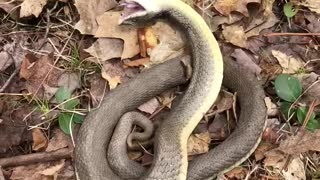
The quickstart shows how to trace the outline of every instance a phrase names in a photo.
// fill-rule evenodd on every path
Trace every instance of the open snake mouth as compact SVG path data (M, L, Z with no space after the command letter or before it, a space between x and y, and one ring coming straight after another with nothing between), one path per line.
M119 22L120 24L126 20L132 18L145 15L147 13L145 8L141 5L138 3L134 1L124 1L122 2L121 2L120 6L123 6L123 11L121 15L120 22Z

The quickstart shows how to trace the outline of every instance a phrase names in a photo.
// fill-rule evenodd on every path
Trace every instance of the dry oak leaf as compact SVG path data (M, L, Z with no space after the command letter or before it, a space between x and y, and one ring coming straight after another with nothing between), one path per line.
M220 13L226 16L230 15L231 12L236 11L241 13L246 16L249 16L249 13L247 7L248 3L261 3L261 0L217 0L214 4L214 8Z
M246 47L246 42L247 38L245 34L244 28L241 26L237 24L233 24L228 26L224 25L222 26L223 30L222 33L227 42L229 42L237 46L242 47Z
M279 147L277 149L287 154L294 155L298 155L301 153L303 153L309 151L315 151L320 152L320 130L315 130L314 132L306 131L299 131L297 134L297 135L292 136L281 142Z
M91 1L85 0L75 0L75 5L79 13L80 17L80 18L79 22L75 25L75 29L79 30L82 34L87 34L94 35L97 29L98 29L98 25L96 19L96 17L100 16L102 14L106 11L109 10L117 5L116 1L112 0L102 0L104 1L98 0L89 0Z
M123 41L119 39L103 38L99 38L97 41L92 44L93 45L88 48L83 50L89 53L92 57L87 58L86 60L87 60L98 63L114 58L120 58L122 54L123 50Z
M36 17L40 16L39 15L42 11L43 7L47 4L47 0L24 0L22 4L21 5L20 13L20 17L25 17L33 15Z
M124 41L123 50L121 57L123 59L130 58L138 54L140 51L138 40L138 32L136 27L124 25L120 25L118 24L120 17L121 12L117 12L110 11L106 12L97 18L98 28L98 29L95 34L95 37L101 37L118 38L123 40Z

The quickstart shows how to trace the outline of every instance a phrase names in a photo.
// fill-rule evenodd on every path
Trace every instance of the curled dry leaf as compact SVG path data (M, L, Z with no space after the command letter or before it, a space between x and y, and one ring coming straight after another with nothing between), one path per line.
M48 141L46 137L43 132L39 129L38 128L34 128L33 130L32 128L32 135L33 139L32 150L36 151L40 151L44 150L47 146L48 145Z
M256 3L260 4L261 2L261 0L240 0L242 1L234 0L218 0L214 2L214 7L217 11L226 16L230 15L231 12L236 11L241 13L246 16L249 16L249 13L247 7L248 3Z
M121 57L122 59L129 58L130 58L136 55L140 52L140 50L138 42L138 37L137 28L132 26L123 25L119 26L118 22L120 17L121 12L117 12L110 11L106 12L97 18L98 25L99 25L97 30L95 34L95 37L101 37L118 38L123 40L124 41L123 50Z
M33 15L36 17L40 16L39 15L42 11L43 7L47 4L47 0L24 0L21 5L20 13L20 17L25 17Z
M189 137L187 145L188 153L188 155L194 155L201 154L205 153L209 151L210 135L208 131L206 131L206 132L198 134L193 134Z
M114 58L120 58L122 54L123 50L123 41L119 39L103 38L99 38L97 41L92 44L92 46L86 49L83 50L87 52L94 57L90 57L86 59L87 60L98 63Z
M102 1L98 0L89 0L91 1L85 0L75 0L75 5L78 11L80 16L80 20L75 26L75 28L81 32L83 34L87 34L94 35L98 28L98 24L97 23L96 18L102 14L106 11L116 6L117 5L116 1L112 0L106 0Z
M297 56L292 55L288 55L285 53L281 51L275 50L271 50L273 56L277 59L283 70L283 73L289 73L287 74L295 73L298 69L303 67L304 64L301 58Z

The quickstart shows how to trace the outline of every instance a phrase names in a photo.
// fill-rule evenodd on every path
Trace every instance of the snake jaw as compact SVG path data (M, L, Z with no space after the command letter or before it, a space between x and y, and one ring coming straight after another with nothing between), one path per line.
M138 3L134 1L124 1L119 5L124 7L119 22L119 24L134 24L134 20L134 19L138 17L142 17L148 14L147 13L146 9L143 6ZM131 22L132 20L133 22Z

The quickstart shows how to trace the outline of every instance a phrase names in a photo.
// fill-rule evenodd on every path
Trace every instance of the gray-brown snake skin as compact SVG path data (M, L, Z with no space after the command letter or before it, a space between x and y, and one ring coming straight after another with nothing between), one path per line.
M120 117L125 113L133 110L140 105L155 96L168 89L183 83L185 83L184 68L179 60L175 59L167 62L144 72L139 75L126 84L120 86L106 95L103 101L98 109L89 113L79 132L75 152L76 169L81 180L88 179L96 180L103 179L113 180L122 179L112 170L106 157L106 150L110 141L113 131ZM155 162L147 173L140 179L183 179L183 173L179 169L186 163L179 163L182 158L182 150L179 145L181 138L189 138L182 136L180 126L186 126L183 124L178 126L178 119L192 119L194 113L198 113L197 106L201 106L206 99L210 88L219 81L218 72L212 72L212 67L220 65L211 60L217 58L217 52L219 48L212 51L212 47L206 41L208 33L202 32L201 27L195 26L190 19L185 13L190 13L190 9L184 10L172 7L165 12L173 19L181 24L186 30L191 43L193 58L192 64L193 68L193 75L187 91L177 107L172 110L174 112L161 126L156 134L155 141ZM188 164L187 179L205 179L211 177L224 170L232 166L245 160L256 146L260 139L264 127L266 115L266 108L264 102L264 92L260 84L254 75L247 70L239 66L231 60L224 60L223 85L233 91L237 92L241 110L238 125L234 132L223 142L208 153L200 156Z

